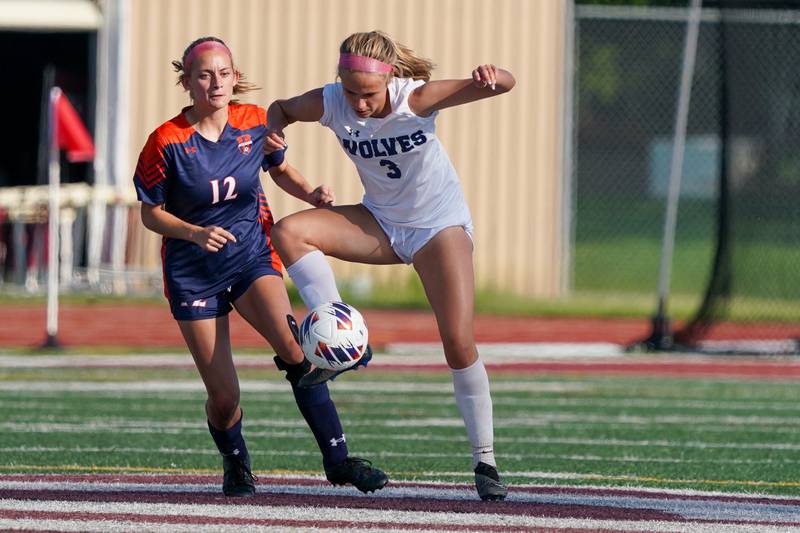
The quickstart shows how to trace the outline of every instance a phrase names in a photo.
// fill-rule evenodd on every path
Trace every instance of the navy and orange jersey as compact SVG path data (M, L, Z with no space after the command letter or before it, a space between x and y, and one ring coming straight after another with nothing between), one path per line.
M140 155L134 177L138 200L151 205L163 205L165 210L186 222L202 227L219 226L233 234L238 242L227 242L217 253L207 252L192 242L180 239L165 238L162 253L167 297L200 298L224 291L236 278L266 247L271 249L268 234L272 224L272 216L259 180L259 169L268 167L262 152L266 130L266 111L256 105L229 105L228 122L217 142L206 140L189 124L184 115L185 109L177 116L158 127L149 137ZM270 249L270 255L279 273L281 268L277 255Z

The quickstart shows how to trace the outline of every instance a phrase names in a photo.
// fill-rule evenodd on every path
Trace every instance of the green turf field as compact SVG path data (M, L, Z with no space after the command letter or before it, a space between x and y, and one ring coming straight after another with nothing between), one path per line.
M796 382L612 377L570 377L496 373L492 377L495 418L496 447L502 472L511 483L617 485L799 495L800 411ZM7 369L0 370L0 407L4 414L0 439L3 472L170 471L217 471L221 465L207 431L203 411L204 394L193 369ZM373 369L340 378L331 388L344 424L351 453L371 459L397 479L466 481L471 478L468 446L447 373L409 374ZM240 371L246 435L256 471L320 473L320 459L314 443L295 406L287 383L272 369Z

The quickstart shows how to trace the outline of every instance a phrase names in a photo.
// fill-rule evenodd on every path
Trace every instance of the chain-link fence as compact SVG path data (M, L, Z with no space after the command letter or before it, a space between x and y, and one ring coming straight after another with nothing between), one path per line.
M688 319L704 302L712 323L727 317L747 322L784 322L778 337L799 336L800 313L800 211L793 207L800 192L800 76L793 64L800 56L800 14L789 11L705 9L702 14L687 133L670 297L675 314ZM581 5L576 8L575 204L574 285L575 292L611 293L655 298L683 50L689 10L682 8L609 7Z

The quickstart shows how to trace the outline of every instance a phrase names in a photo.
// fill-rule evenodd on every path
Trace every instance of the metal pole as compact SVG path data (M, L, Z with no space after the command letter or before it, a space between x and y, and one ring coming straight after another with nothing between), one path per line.
M112 107L115 115L114 130L112 135L114 155L110 182L113 186L116 198L113 209L113 233L111 237L111 263L113 274L113 290L115 294L124 294L127 290L125 259L128 233L128 215L129 209L125 201L126 193L130 186L126 174L129 170L127 151L129 138L130 108L129 81L131 60L130 35L132 4L131 0L114 0L115 10L111 13L115 31L115 40L113 46L113 60L116 72Z
M60 347L57 339L58 325L59 260L59 240L60 178L59 151L57 140L57 132L56 105L61 95L61 89L53 86L50 91L48 114L49 163L48 168L49 190L48 221L48 267L46 339L43 347Z
M560 294L567 295L574 287L574 266L575 222L574 218L575 210L575 181L574 170L577 166L577 152L574 148L575 134L575 124L578 120L577 113L578 108L575 104L574 77L577 71L575 50L576 34L576 21L574 0L567 0L565 4L564 25L565 29L564 48L563 52L564 58L563 94L564 98L562 105L563 128L562 157L562 192L561 205L562 213L561 217L562 223L562 267L560 289Z
M667 311L667 302L671 279L671 267L673 255L682 172L689 107L694 70L702 5L702 0L691 0L683 59L682 72L675 123L667 205L663 234L659 273L657 313L653 320L653 331L649 344L658 349L667 349L672 347L672 335L669 317Z
M96 70L96 82L97 88L95 110L95 133L94 184L92 188L90 201L86 211L87 225L87 281L91 289L97 291L100 285L100 267L102 260L103 239L106 222L106 205L102 194L108 185L108 168L107 163L109 152L108 146L109 125L114 121L109 108L109 80L112 75L114 62L110 54L110 42L115 36L111 23L111 12L115 10L115 0L107 1L103 13L103 21L97 31Z

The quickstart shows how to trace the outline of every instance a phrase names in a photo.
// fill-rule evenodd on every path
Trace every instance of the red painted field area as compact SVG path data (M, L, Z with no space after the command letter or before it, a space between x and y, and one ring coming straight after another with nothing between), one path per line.
M64 344L92 346L103 345L120 345L133 347L154 346L183 346L183 341L166 305L118 305L99 304L95 305L62 305L59 320L59 338ZM646 322L638 320L566 319L515 317L477 316L475 323L478 342L599 342L625 343L630 342L647 335L648 326ZM392 342L438 342L439 338L434 317L429 311L363 310L370 329L371 340L377 347ZM45 328L45 310L43 306L7 306L0 307L0 347L37 345L43 340ZM237 347L261 347L265 341L234 311L231 316L231 336ZM296 315L301 316L304 310L297 310Z
M219 476L111 474L49 475L0 475L0 489L5 497L0 502L0 527L57 531L218 531L223 532L272 530L359 531L466 531L470 532L543 531L763 531L790 531L800 526L800 500L775 497L724 496L711 493L517 485L505 502L476 502L470 484L395 482L374 495L364 496L353 489L334 488L316 477L262 475L255 498L227 499L218 492Z

